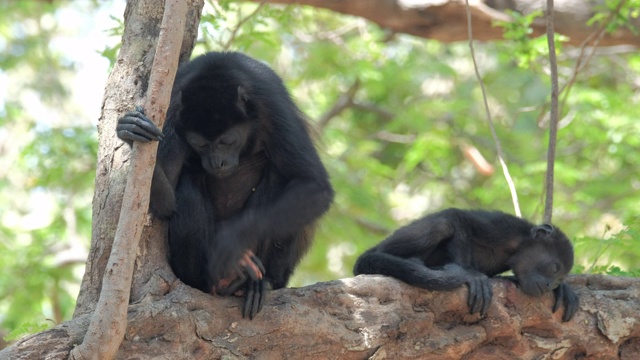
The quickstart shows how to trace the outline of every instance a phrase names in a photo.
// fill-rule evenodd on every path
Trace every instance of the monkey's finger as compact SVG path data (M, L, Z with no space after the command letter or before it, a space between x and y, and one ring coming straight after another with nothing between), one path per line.
M468 286L469 284L468 299L468 305L471 314L475 313L479 311L481 306L479 296L478 283L476 279L469 281Z
M230 282L226 288L222 289L221 294L227 296L233 294L242 284L246 283L247 277L239 266L235 265L229 273L224 279L230 279Z
M564 308L563 321L565 322L571 320L575 314L579 309L579 305L580 303L579 298L571 289L571 288L566 285L563 285L567 287L564 290L565 297L564 302L565 310Z
M254 262L252 256L247 253L240 259L239 264L252 280L258 280L262 279L263 274L260 270L259 266Z
M262 310L266 294L266 290L265 281L259 281L259 292L259 297L257 303L258 303L257 308L254 315L261 311Z
M147 143L151 141L149 138L135 134L134 132L122 130L118 130L117 133L118 138L131 144L132 141Z
M554 303L552 307L552 312L555 313L560 307L563 301L565 296L563 286L561 285L557 287L553 290L554 296Z
M251 310L249 316L252 320L262 308L262 301L264 294L264 281L260 280L261 281L253 281L251 286L252 286L254 290L253 295L251 302Z
M153 140L161 141L164 138L161 132L159 133L157 132L161 131L153 125L154 128L150 128L141 126L139 121L127 121L127 118L121 118L118 123L116 130L117 133L120 138L128 133L144 137L146 142Z
M571 301L571 300L565 302L565 307L563 317L563 322L566 322L572 319L576 312L578 311L579 307L579 301L577 297L576 296L575 301Z
M144 131L150 134L159 139L162 139L164 136L161 130L154 124L152 120L147 117L143 113L137 112L127 112L123 117L118 120L118 125L124 124L129 125L134 125L140 128Z
M266 270L264 266L261 261L255 254L251 253L250 258L254 264L258 267L261 273L264 274L266 273Z
M246 276L242 275L236 278L223 290L222 295L227 296L228 296L235 293L246 281Z
M483 304L482 308L480 312L482 316L485 316L487 313L491 304L492 294L492 289L490 283L487 281L482 281L482 299L483 297L482 304Z
M261 273L264 274L266 273L266 270L264 266L261 261L255 254L251 253L250 258L252 262L256 265Z
M245 299L243 309L243 318L248 318L252 319L253 317L251 314L251 310L253 306L254 296L254 294L255 290L253 284L253 280L252 282L251 280L247 282L247 289L245 295Z

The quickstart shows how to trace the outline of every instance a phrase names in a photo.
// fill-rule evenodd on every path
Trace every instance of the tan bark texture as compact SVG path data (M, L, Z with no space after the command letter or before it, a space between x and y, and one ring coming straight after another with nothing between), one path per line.
M466 303L467 292L465 288L450 292L433 292L411 287L391 278L376 276L362 276L317 284L303 288L275 290L269 293L263 310L253 321L241 318L241 298L210 296L175 282L170 292L156 300L143 300L129 307L129 324L116 359L415 359L636 359L640 351L640 279L582 275L570 277L569 282L581 299L580 309L572 321L565 323L560 322L561 312L551 313L552 295L532 299L525 295L508 279L493 279L494 298L487 316L469 315ZM87 316L81 316L44 332L23 339L0 353L0 359L65 359L71 348L81 340L88 323Z
M130 148L116 137L115 129L118 117L138 105L142 105L146 95L150 73L158 40L164 7L164 0L145 0L143 1L129 1L125 10L125 30L117 60L107 82L98 129L100 139L93 206L92 242L74 316L90 313L95 309L101 289L103 276L110 254L120 214L123 194L129 167ZM135 301L141 296L145 288L144 284L151 278L151 274L163 274L171 279L173 275L166 261L166 245L164 241L164 225L156 221L155 226L147 226L143 231L140 248L136 260L131 299ZM190 0L186 20L185 30L180 51L180 62L188 61L197 36L197 29L204 0Z
M265 3L298 4L327 9L341 13L364 18L392 31L445 42L468 41L465 0L264 0ZM502 39L502 29L493 25L495 20L509 20L508 10L526 14L538 10L545 11L546 2L538 0L469 0L473 19L473 36L475 40L488 41ZM604 2L604 0L555 0L555 31L569 37L569 44L579 46L591 35L598 30L598 25L586 26L587 22ZM635 33L629 29L621 29L612 34L605 35L600 42L600 46L627 45L640 46L640 37L636 34L640 28L640 18L630 19L630 24L637 31ZM533 35L537 36L545 34L546 25L543 18L539 18L533 25ZM252 0L256 2L264 2L261 0Z

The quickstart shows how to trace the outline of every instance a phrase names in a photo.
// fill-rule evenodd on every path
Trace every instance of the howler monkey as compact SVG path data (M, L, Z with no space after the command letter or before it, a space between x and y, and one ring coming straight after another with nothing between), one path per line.
M469 287L468 304L471 313L479 312L484 317L490 305L492 294L489 278L511 269L524 293L536 297L553 290L555 296L553 312L564 304L563 322L570 320L578 309L579 301L577 296L563 280L573 265L573 248L567 237L558 229L549 224L535 226L527 221L499 211L465 210L450 208L424 217L396 230L392 235L364 253L358 258L354 267L354 274L380 274L394 277L411 285L433 290L452 290L465 284Z
M184 283L208 293L229 294L242 291L245 297L243 316L252 318L260 311L265 291L269 286L275 289L285 287L292 272L311 244L314 222L328 210L333 199L333 191L326 171L315 149L302 113L293 102L282 81L268 66L245 55L234 52L212 52L196 58L178 69L162 133L138 108L119 119L116 131L119 138L127 142L160 140L151 189L150 210L154 215L168 220L169 260L173 271Z

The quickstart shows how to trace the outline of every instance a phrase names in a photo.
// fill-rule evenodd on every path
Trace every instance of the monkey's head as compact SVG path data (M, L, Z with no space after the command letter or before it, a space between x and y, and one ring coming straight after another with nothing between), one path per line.
M523 292L531 296L538 296L551 291L559 285L572 268L574 255L572 244L563 232L549 224L542 224L531 229L531 238L522 242L510 260L510 267L517 278Z
M203 169L209 174L219 178L223 178L234 173L238 166L241 154L256 146L249 146L255 142L252 138L258 122L251 117L252 107L247 91L243 86L234 85L224 86L197 83L183 89L181 95L180 121L175 130L200 159Z

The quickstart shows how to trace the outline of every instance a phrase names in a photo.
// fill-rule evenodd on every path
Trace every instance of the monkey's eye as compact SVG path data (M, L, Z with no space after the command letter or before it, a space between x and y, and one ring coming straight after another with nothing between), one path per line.
M234 139L221 138L220 140L219 138L218 145L221 146L230 146L234 144L235 143Z
M551 272L554 274L558 273L560 269L559 265L557 264L552 264L550 268Z
M209 143L206 139L199 135L194 133L187 133L186 138L187 142L195 149L205 149L208 147Z

